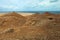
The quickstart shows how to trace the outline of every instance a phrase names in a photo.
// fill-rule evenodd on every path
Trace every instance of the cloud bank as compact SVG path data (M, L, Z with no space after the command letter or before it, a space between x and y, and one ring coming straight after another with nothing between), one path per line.
M0 0L0 11L60 11L60 0Z

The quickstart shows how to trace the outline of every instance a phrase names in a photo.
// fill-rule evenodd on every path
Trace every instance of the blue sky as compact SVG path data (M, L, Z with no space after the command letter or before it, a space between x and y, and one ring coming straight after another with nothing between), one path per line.
M0 11L60 11L60 0L0 0Z

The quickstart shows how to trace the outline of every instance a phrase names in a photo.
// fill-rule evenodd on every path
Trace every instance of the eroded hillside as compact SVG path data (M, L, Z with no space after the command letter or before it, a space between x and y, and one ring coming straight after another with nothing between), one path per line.
M29 15L29 16L26 16L26 18L24 16L23 17L21 15L19 15L20 17L17 17L17 19L15 18L16 16L15 15L17 15L17 14L8 14L8 15L4 15L4 16L2 16L2 18L0 18L1 19L1 23L0 24L2 25L0 26L0 31L1 29L4 29L2 32L2 34L0 33L0 40L60 40L60 15L59 14L52 14L47 12L43 14L40 14L38 13L38 14L36 13L37 14ZM4 20L8 20L8 21L3 22ZM4 26L4 23L5 23L5 25L8 25L8 26ZM11 15L13 15L12 17ZM9 30L8 28L10 28ZM3 31L5 31L4 33ZM6 16L6 19L5 19ZM3 26L2 23L3 23ZM11 18L10 17L11 16ZM13 23L13 22L15 22ZM24 23L22 24L22 23ZM21 26L21 25L23 25ZM5 28L7 28L5 29ZM10 16L9 15L10 15ZM13 16L14 16L14 17ZM9 18L8 17L9 17ZM13 20L12 20L13 19ZM15 19L16 19L16 20ZM18 21L18 22L17 22ZM9 22L10 22L10 23ZM7 30L8 29L8 30Z

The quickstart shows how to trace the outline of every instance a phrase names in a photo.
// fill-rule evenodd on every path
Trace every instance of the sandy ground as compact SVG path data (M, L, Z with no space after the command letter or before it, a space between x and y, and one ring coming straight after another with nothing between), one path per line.
M17 13L20 14L24 16L26 16L34 14L35 13ZM8 14L6 13L0 13L0 17L1 16L5 14Z
M34 14L35 13L18 13L24 16L26 16Z

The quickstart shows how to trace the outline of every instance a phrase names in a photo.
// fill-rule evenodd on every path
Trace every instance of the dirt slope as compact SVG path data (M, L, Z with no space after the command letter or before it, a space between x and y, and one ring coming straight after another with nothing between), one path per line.
M23 26L26 21L26 18L23 16L14 12L11 13L7 14L6 14L2 16L0 16L0 32L3 32L10 29L15 28L16 29L22 26L22 24Z
M60 40L60 17L58 15L49 13L44 13L46 14L34 14L30 16L27 18L27 22L22 26L24 27L18 28L20 30L16 31L15 29L10 29L4 33L0 34L0 40Z

